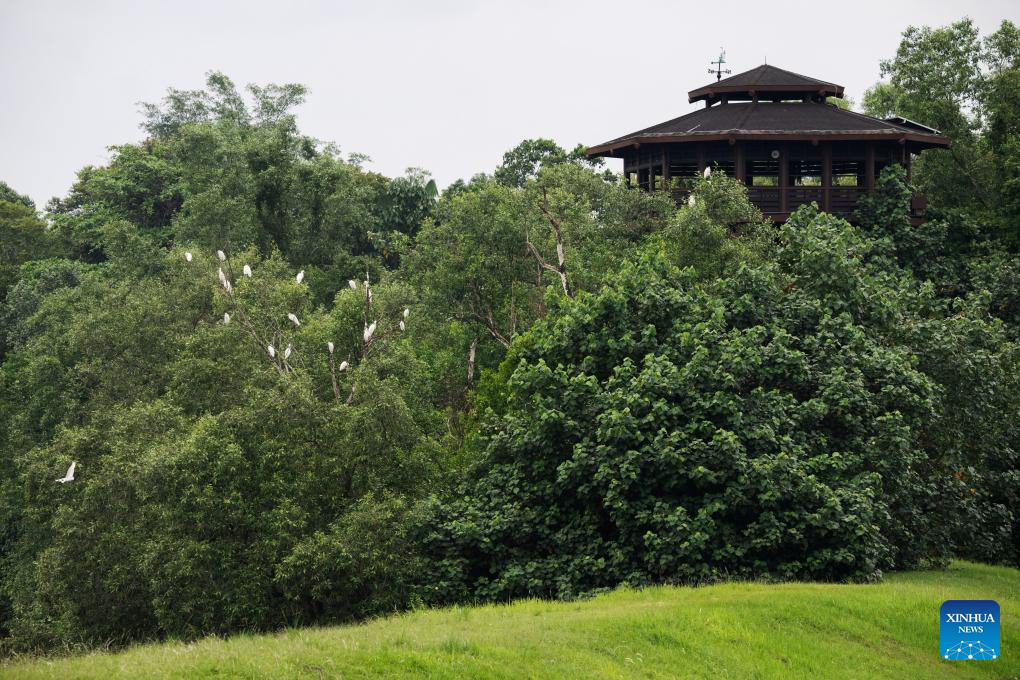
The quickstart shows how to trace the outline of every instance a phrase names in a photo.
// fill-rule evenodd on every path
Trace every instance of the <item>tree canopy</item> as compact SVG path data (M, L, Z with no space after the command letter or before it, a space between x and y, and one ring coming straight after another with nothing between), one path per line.
M31 200L0 182L0 652L45 651L359 619L412 606L526 596L574 597L622 584L704 581L728 578L874 580L890 569L941 565L954 556L1017 564L1020 557L1020 280L1017 28L1008 21L984 37L965 19L949 26L910 28L863 103L871 113L897 113L947 131L954 146L920 154L912 172L889 166L849 222L804 205L780 227L747 201L747 188L718 169L690 180L691 197L678 206L669 191L643 191L548 139L524 139L493 168L442 190L422 168L392 178L367 169L367 158L302 134L295 111L309 93L298 84L236 85L213 71L201 91L171 90L161 101L143 105L143 141L113 146L109 163L82 168L67 193L38 212ZM927 222L912 226L908 202L919 189L931 200Z

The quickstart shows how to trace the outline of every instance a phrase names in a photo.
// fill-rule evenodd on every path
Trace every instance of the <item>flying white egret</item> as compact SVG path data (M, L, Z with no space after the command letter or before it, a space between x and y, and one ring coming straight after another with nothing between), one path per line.
M348 362L344 359L339 366L339 370L342 371L346 370L348 366Z
M297 326L301 325L299 320L297 316L293 313L288 313L287 316L288 319Z
M401 331L404 331L405 329L405 323L402 319L399 323L399 327Z
M253 275L251 267L247 264L245 264L243 268L243 274L249 278L252 278Z
M331 340L327 342L327 347L330 354L333 354L335 349L334 344Z
M405 308L403 311L403 316L405 319L408 318L409 314L409 308Z
M267 346L267 350L271 358L275 358L276 354L276 350L271 344Z
M66 483L74 480L74 475L76 466L76 462L72 461L64 477L54 480L57 482L62 483Z
M703 178L708 179L711 175L711 168L708 166L706 166L703 173Z
M223 318L223 322L225 325L230 323L231 318L229 313L225 312Z
M284 352L284 359L288 359L292 352L292 345L288 344Z
M300 284L303 280L304 276L304 270L301 270L296 276L296 282Z
M191 262L193 259L193 254L190 252L185 252L184 255L187 262Z
M226 256L223 250L217 250L217 255L220 261L224 261L226 260Z
M371 325L365 327L363 334L363 340L367 343L372 337L377 326L377 322L373 321Z
M349 286L352 290L356 290L357 288L357 283L356 281L352 279L353 280L349 280Z

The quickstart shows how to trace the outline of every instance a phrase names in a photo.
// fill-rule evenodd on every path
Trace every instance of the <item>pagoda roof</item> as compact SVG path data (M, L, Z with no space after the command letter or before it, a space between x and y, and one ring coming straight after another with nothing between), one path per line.
M924 148L949 145L949 140L936 131L913 122L896 122L903 119L883 120L820 102L748 102L744 103L725 103L697 110L683 116L625 135L588 149L588 156L611 155L615 150L647 143L668 143L727 140L891 140L911 143L912 148Z
M832 96L843 97L844 86L795 73L770 65L764 64L755 68L698 88L689 92L689 102L726 98L731 101L738 100L775 99L792 98L797 99L810 95L822 97Z

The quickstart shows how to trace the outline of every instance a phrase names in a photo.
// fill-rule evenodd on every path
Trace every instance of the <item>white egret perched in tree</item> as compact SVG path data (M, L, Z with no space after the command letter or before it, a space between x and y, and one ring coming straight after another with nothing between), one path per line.
M74 480L74 475L76 466L76 462L72 461L64 477L56 479L55 481L61 483L66 483Z
M711 175L711 168L708 166L706 166L703 173L703 178L708 179Z
M288 319L297 326L301 325L299 320L297 316L293 313L288 313L287 316Z
M218 273L218 277L220 281L224 286L225 287L227 283L226 275L225 274L222 269L223 268L219 268Z
M348 362L345 360L341 362L341 363L338 370L342 371L346 370L348 366Z
M228 280L223 282L224 289L229 293L232 292L232 285Z
M292 352L292 345L288 344L284 352L284 359L288 359Z
M327 342L327 347L330 354L333 354L335 349L334 344L331 340Z
M399 328L401 331L405 331L405 323L402 319L399 323Z
M271 358L275 358L276 354L276 350L271 344L267 346L268 355L269 354Z
M193 254L190 252L185 252L184 255L187 262L191 262L193 259Z
M300 284L303 280L305 274L304 270L300 270L302 271L299 271L295 278L297 283Z
M692 193L688 198L687 202L688 206L694 207L696 201L695 197Z
M403 311L403 316L405 319L408 318L409 314L409 308L405 308Z
M349 280L349 286L352 290L356 290L357 288L357 283L356 281L352 279L353 280Z
M253 275L251 267L247 264L245 264L243 268L243 274L249 278L252 278Z
M217 250L217 255L220 261L224 261L226 260L226 256L223 250Z
M223 318L223 323L226 325L230 323L231 318L229 313L225 312Z
M370 340L374 333L376 329L377 325L377 321L373 321L371 325L366 326L363 333L363 339L366 343Z

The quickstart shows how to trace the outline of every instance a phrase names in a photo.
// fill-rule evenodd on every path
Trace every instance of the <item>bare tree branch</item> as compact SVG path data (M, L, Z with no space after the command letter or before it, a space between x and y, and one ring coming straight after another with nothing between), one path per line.
M475 336L470 345L468 358L467 375L467 386L469 390L473 387L473 383L475 370L476 352L478 340Z
M478 289L477 282L472 282L472 291L474 299L470 304L472 319L481 323L495 340L508 349L510 345L510 340L497 329L491 305L485 305L485 314L478 308L482 307L480 291Z
M538 206L543 214L552 226L554 231L556 243L557 261L556 265L551 264L546 261L531 241L527 228L525 228L525 237L527 247L537 261L541 268L555 273L559 276L564 293L568 297L574 297L568 280L561 221L553 215L549 209L547 191L543 186L543 197Z
M491 335L498 341L506 347L509 348L510 344L510 340L501 334L496 328L493 316L493 312L491 307L487 307L487 312L486 325Z
M337 378L334 358L334 354L331 350L329 353L329 364L331 376L332 386L336 401L340 401L341 396L338 379Z

